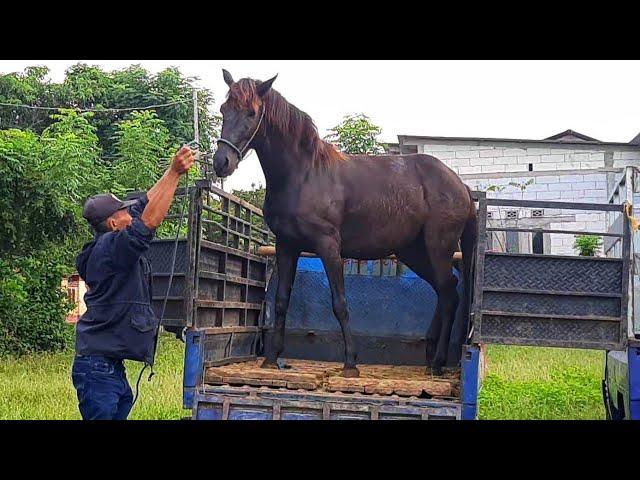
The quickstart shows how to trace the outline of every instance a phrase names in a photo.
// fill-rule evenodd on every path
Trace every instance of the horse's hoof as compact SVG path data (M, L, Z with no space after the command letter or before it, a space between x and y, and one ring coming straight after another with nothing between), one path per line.
M432 367L431 370L431 374L435 376L441 376L443 375L443 371L442 367Z
M360 376L360 372L357 368L353 367L354 368L344 368L342 371L341 376L345 378L357 378Z

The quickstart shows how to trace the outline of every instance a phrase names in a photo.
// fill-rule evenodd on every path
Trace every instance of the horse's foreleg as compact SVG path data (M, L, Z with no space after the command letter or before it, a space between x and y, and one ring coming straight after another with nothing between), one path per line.
M300 252L281 243L277 243L276 248L276 258L278 273L278 281L275 305L275 322L272 346L265 353L265 360L263 364L263 368L278 368L277 364L277 360L284 348L285 322L292 288L295 278L297 262Z
M349 314L345 294L343 268L343 264L338 243L335 241L327 241L316 251L322 260L329 282L331 290L333 311L341 327L344 341L345 359L343 374L344 377L359 377L359 372L356 366L356 355L349 325Z

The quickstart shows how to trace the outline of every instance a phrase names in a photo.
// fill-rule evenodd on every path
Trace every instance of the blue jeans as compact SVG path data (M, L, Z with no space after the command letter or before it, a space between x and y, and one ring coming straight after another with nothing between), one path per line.
M133 402L133 394L127 380L124 364L121 360L100 356L76 356L72 368L72 376L73 384L77 392L80 412L84 420L126 420L131 410Z

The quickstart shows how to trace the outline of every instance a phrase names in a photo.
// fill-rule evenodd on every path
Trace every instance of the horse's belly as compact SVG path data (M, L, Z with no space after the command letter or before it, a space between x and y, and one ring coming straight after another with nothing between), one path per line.
M379 219L365 223L359 222L345 223L345 227L342 232L342 252L344 257L368 259L385 257L412 243L420 233L423 225L406 217L399 221L391 219Z

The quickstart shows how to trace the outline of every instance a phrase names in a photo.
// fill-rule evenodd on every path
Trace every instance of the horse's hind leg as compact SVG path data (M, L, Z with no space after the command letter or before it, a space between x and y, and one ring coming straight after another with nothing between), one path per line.
M435 344L435 351L432 364L433 372L438 375L442 373L442 368L446 363L454 316L458 301L458 295L456 290L457 280L453 272L452 257L456 247L456 241L447 242L445 236L440 237L436 234L430 238L442 240L427 243L427 251L433 270L433 281L432 285L438 294L438 303L437 312L440 318L438 324L432 323L432 327L427 334L427 348L433 349Z
M431 285L435 289L435 278L434 271L424 243L421 238L412 245L395 253L399 260L406 265L421 278ZM426 333L426 364L431 365L434 357L437 339L440 331L442 320L442 316L440 312L441 305L438 301L429 329Z
M435 374L440 374L446 361L448 347L458 299L456 288L457 280L453 272L452 256L457 244L455 240L448 241L455 236L443 231L432 232L425 228L422 237L414 242L411 246L396 253L399 259L415 272L419 276L430 284L438 296L437 306L430 326L426 334L425 343L427 365L431 365Z
M359 377L359 372L356 366L356 355L353 341L349 325L349 315L346 300L344 284L343 263L338 242L333 239L326 238L319 242L316 253L321 257L329 282L331 290L333 311L341 327L344 341L345 355L344 369L342 375L345 377Z

